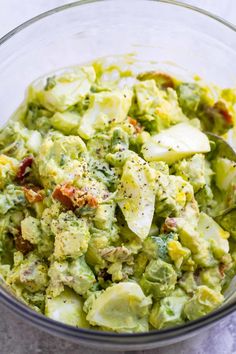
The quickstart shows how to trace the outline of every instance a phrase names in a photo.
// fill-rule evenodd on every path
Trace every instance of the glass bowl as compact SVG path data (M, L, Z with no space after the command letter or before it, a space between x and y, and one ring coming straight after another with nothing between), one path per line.
M26 22L9 33L0 40L0 112L1 126L5 123L23 99L26 87L36 78L63 67L71 66L87 62L99 57L118 55L131 54L144 64L181 75L186 73L197 74L209 81L224 86L234 86L236 82L236 27L202 10L173 1L137 0L119 0L101 1L83 0L57 8L40 15ZM3 284L0 287L0 300L10 309L32 324L48 332L82 344L112 350L135 350L148 349L173 343L187 338L212 325L232 312L236 309L236 300L234 295L235 285L233 281L226 295L226 301L221 307L212 313L197 320L172 328L138 334L116 334L72 327L52 320L35 312L17 300Z

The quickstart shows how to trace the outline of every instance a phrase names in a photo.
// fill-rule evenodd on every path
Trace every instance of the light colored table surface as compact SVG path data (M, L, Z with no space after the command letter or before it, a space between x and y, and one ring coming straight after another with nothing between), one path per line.
M69 354L98 354L103 352L99 350L88 349L58 338L52 336L38 330L25 323L18 317L0 304L0 354ZM144 351L134 352L137 354L176 354L236 354L236 314L233 314L212 328L203 332L195 337L180 343L163 348L157 349L150 351ZM28 19L40 13L49 9L70 2L65 0L0 0L0 37L16 26ZM236 24L236 0L187 0L182 2L190 3L198 7L202 7L219 15Z
M112 353L99 350L89 349L52 336L41 331L25 323L17 316L0 305L0 353L3 354L101 354ZM162 348L145 351L127 352L131 354L236 354L236 314L227 318L215 326L186 341Z

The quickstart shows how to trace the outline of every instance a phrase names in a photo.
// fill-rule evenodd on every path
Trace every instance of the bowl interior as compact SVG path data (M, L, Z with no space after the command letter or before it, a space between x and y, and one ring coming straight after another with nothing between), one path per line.
M236 84L235 66L231 64L236 61L236 37L234 31L220 22L199 12L166 1L138 0L127 1L121 0L117 1L82 1L66 6L62 9L50 11L48 16L42 16L38 22L33 20L24 26L24 30L17 29L0 42L0 82L5 83L0 86L0 115L2 124L8 119L23 98L26 87L35 79L40 76L63 67L84 63L99 57L132 53L139 59L147 62L154 61L155 66L171 72L181 72L186 70L193 74L197 74L209 81L225 86L231 86Z

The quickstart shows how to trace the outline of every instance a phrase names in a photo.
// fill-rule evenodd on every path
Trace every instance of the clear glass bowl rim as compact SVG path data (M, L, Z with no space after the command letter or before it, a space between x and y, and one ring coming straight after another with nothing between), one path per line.
M58 322L51 319L34 311L5 290L0 284L0 301L12 311L18 314L30 322L44 330L58 335L73 339L88 341L115 344L121 347L129 344L136 343L140 340L139 344L152 343L156 343L170 340L179 336L183 337L213 324L217 321L227 316L236 310L236 301L225 305L219 308L213 312L196 320L187 322L187 323L170 328L141 333L117 333L100 331L89 329L79 328ZM38 21L54 14L71 8L94 3L110 1L111 2L117 0L78 0L78 1L60 6L40 14L28 20L16 27L5 35L0 38L0 46L10 39L19 32L23 30ZM196 12L212 19L222 24L236 33L236 26L220 17L206 10L184 3L174 0L144 0L151 2L163 3L184 8Z

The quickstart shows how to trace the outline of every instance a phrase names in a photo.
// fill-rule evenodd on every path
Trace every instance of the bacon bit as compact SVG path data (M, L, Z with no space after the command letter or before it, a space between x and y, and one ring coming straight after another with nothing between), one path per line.
M26 185L22 187L25 195L25 197L29 203L34 203L42 201L44 198L44 191L39 188L39 187L32 185Z
M112 279L112 275L107 272L108 269L106 268L102 269L101 269L98 274L98 278L101 278L105 281L111 281Z
M227 269L227 265L223 264L225 263L220 263L219 266L219 271L222 277L226 276L225 275L225 270Z
M33 160L34 160L32 156L27 156L29 157L25 157L21 162L19 166L17 174L17 178L22 181L27 173L27 168L32 166Z
M140 133L143 129L136 119L132 118L133 117L128 117L128 120L131 125L133 125L133 126L135 129L136 133Z
M219 120L223 122L224 126L224 128L229 128L233 126L233 117L228 110L224 102L222 101L216 101L213 106L209 106L205 105L203 107L203 111L204 109L207 118L210 124L211 125L212 125Z
M52 196L53 198L57 200L67 208L69 209L73 209L73 203L69 197L63 194L63 189L61 185L58 185L54 190Z
M29 241L24 239L21 234L20 231L17 236L15 238L15 246L17 251L19 251L25 255L31 251L33 251L34 247Z
M169 233L167 232L172 231L176 228L177 224L175 219L173 218L167 218L165 221L165 222L162 227L162 229L164 233Z
M98 202L96 198L97 197L95 197L88 193L86 197L86 201L85 205L86 203L89 207L93 208L97 208L98 206Z
M175 86L173 78L169 75L165 73L155 71L152 71L148 72L139 74L137 78L142 81L149 80L153 79L159 87L164 88L162 89L173 88Z
M194 272L194 277L197 283L198 279L197 278L199 277L202 270L201 268L197 268Z
M60 202L69 209L72 209L81 208L85 206L88 206L92 208L97 208L98 204L97 198L95 197L91 194L89 192L78 189L67 183L66 183L56 186L56 187L53 192L52 197Z
M218 101L213 105L213 109L214 109L222 116L226 123L230 124L231 126L233 123L233 118L231 114L229 112L224 102L222 101Z
M172 77L167 74L163 73L156 73L155 75L155 79L157 83L159 83L161 87L165 89L170 88L174 88L175 84L174 86L174 82L172 78Z

